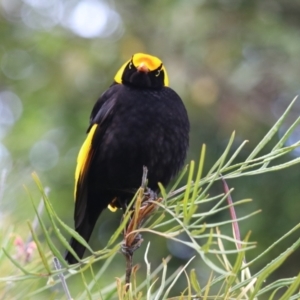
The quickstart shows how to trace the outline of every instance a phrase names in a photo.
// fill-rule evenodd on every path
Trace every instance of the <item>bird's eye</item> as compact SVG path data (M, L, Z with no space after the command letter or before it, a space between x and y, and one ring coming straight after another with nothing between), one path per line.
M163 69L159 69L155 75L157 78L159 76L162 70Z
M130 70L132 67L132 62L130 62L128 67L129 67Z

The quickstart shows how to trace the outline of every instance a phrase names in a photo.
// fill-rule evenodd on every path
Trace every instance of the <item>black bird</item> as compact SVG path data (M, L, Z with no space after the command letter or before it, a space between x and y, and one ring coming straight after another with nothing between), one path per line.
M148 187L158 193L158 182L166 186L182 167L185 160L189 142L189 122L186 110L181 99L175 91L168 87L168 76L161 60L156 57L147 54L137 53L119 69L114 79L114 83L100 97L92 110L86 139L82 146L78 156L75 177L75 211L74 216L75 230L88 242L98 217L108 205L112 210L126 205L140 186L144 166L148 167ZM81 259L86 249L78 241L72 238L70 244ZM66 261L71 264L78 262L69 251L66 255Z

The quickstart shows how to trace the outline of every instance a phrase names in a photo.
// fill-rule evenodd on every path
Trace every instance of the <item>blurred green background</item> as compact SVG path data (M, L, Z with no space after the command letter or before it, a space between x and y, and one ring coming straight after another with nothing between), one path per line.
M198 160L201 144L206 143L208 150L205 165L206 172L217 159L224 149L232 132L236 130L235 149L245 138L249 141L238 160L245 159L299 91L300 65L300 2L292 0L266 0L262 1L220 0L115 1L81 0L1 0L0 13L0 170L2 174L0 197L1 227L6 228L13 223L16 233L26 239L29 234L25 221L33 219L34 213L22 184L29 188L38 203L39 197L30 173L36 171L45 186L51 187L50 198L60 217L69 225L73 225L73 182L76 157L88 126L90 112L96 100L111 83L118 68L135 52L145 52L161 57L168 71L171 85L184 100L191 121L190 148L187 162L192 159ZM242 236L252 230L251 240L258 242L257 249L248 253L248 258L253 258L292 227L299 222L300 200L300 169L298 165L283 171L229 181L230 187L234 187L233 199L253 198L252 203L237 208L237 215L241 216L261 208L261 213L241 223ZM154 251L150 255L154 265L171 252L175 257L170 265L175 268L184 263L193 253L146 234L145 241L151 240ZM113 214L105 212L90 244L97 250L105 245L111 233L119 225L120 213ZM298 252L290 260L273 275L272 279L296 275L299 271ZM108 282L124 273L123 259L120 255ZM296 103L285 126L289 125L300 114L300 104ZM274 257L283 251L294 239L290 238L285 245L281 245L272 251ZM200 272L204 265L199 262L198 274L205 283L210 272ZM287 142L290 144L300 139L299 127ZM217 183L210 193L219 193L223 189ZM229 218L229 212L214 216L220 220ZM271 256L255 266L254 271L271 260ZM142 262L142 252L134 261ZM296 150L290 155L299 156L300 152Z

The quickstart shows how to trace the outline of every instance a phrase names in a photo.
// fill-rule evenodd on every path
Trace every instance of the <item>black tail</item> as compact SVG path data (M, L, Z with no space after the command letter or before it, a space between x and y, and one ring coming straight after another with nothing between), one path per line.
M88 242L89 240L95 225L97 218L93 218L92 220L86 217L85 217L83 221L81 223L76 229L77 232ZM86 249L86 248L75 239L72 237L70 241L70 245L74 250L80 259L82 258ZM78 262L76 258L69 252L67 251L65 256L65 260L70 264L73 264Z

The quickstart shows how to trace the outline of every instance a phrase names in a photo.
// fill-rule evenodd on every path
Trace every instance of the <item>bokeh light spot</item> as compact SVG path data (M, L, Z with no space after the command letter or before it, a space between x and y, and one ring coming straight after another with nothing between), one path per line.
M57 163L59 158L59 152L57 147L55 144L45 140L40 140L34 144L30 151L29 158L30 156L30 161L35 170L40 171L46 171L53 168Z
M10 153L5 146L0 143L0 168L1 172L3 170L10 171L10 170L12 166L12 159Z
M94 38L100 36L106 36L112 34L114 30L118 27L119 23L119 17L117 13L112 10L104 3L94 0L85 0L80 2L73 8L67 21L67 26L76 34L82 37L87 38Z
M31 6L37 8L47 8L58 2L57 0L46 0L48 1L40 0L23 0L24 3L26 3Z
M20 118L23 109L21 101L17 95L9 91L4 91L0 92L0 138L1 138L6 135L8 128L9 128Z
M20 18L20 8L22 5L22 3L18 0L2 0L1 2L0 0L0 4L2 7L2 12L5 18L10 21L13 22L18 22Z
M199 105L210 105L216 102L218 98L219 94L219 88L217 84L213 78L208 76L204 77L201 77L196 79L193 83L191 89L191 97L194 102Z
M19 119L22 113L23 108L22 107L22 103L18 96L12 92L8 91L2 91L4 92L0 92L0 124L10 124L14 123L17 119ZM8 117L5 113L7 112L9 116Z
M1 61L1 68L3 72L8 78L17 80L19 79L23 79L29 76L32 72L33 66L32 61L30 56L26 51L18 49L14 49L4 54Z
M25 24L30 28L37 30L50 30L60 22L62 18L64 6L60 0L45 1L35 0L25 0L30 5L22 7L22 19Z

